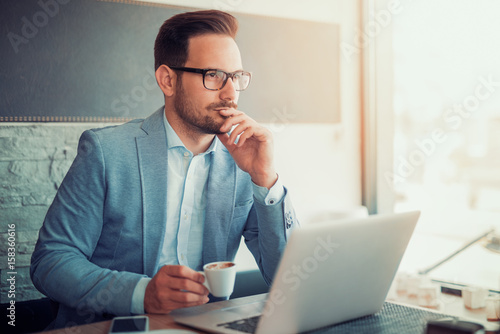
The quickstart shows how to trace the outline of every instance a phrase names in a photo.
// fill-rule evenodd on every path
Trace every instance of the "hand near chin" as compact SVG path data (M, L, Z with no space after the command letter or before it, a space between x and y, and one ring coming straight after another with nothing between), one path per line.
M216 135L219 139L228 150L240 169L250 174L253 182L261 187L271 188L277 180L277 175L274 168L273 155L274 156L272 135L270 131L242 112L234 109L227 109L219 111L222 116L229 116L219 130L225 133ZM230 135L228 133L234 125L235 126ZM239 135L238 144L234 143Z
M208 302L208 289L203 285L204 279L203 275L186 266L174 265L167 265L162 267L147 285L144 301L144 309L146 313L167 314L175 309L200 305Z

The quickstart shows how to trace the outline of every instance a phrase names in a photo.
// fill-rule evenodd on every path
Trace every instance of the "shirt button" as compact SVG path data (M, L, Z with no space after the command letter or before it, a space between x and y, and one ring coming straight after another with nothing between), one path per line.
M184 152L184 156L187 157L189 157L189 153L188 152Z
M269 205L270 203L271 205L275 203L275 201L276 200L272 199L269 201Z

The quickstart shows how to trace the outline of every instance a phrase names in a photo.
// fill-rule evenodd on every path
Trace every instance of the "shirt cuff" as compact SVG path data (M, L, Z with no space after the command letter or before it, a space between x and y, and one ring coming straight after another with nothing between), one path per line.
M144 300L145 296L146 288L151 279L152 278L145 277L140 279L135 288L132 296L131 311L132 314L143 314L145 313L144 308Z
M285 194L284 188L280 180L279 175L278 178L274 185L269 189L259 186L252 182L254 195L257 201L266 205L273 205L281 201Z

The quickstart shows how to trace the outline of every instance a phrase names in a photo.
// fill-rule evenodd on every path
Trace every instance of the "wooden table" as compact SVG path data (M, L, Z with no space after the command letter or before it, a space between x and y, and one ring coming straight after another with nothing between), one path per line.
M84 334L88 333L95 334L107 334L110 328L111 322L109 319L109 321L105 321L84 325L66 328L44 332L42 333L65 334ZM149 324L150 330L167 329L180 329L189 330L195 333L205 333L188 327L177 324L169 315L147 315L149 318Z
M477 322L484 325L487 333L492 333L500 329L500 322L490 322L486 321L485 309L472 310L468 310L463 307L462 298L456 296L443 294L441 306L437 309L425 309L425 310L448 314L458 317L462 319ZM107 334L110 328L111 321L104 321L95 323L50 331L43 333L64 334L84 334L88 333L95 334ZM147 315L149 318L149 324L150 330L169 329L179 329L188 330L194 333L205 333L205 332L177 324L170 315ZM394 300L389 298L388 301L417 308L424 309L416 305L416 301L406 300ZM210 309L215 309L220 308L215 304L223 303L227 303L228 301L212 303ZM259 298L259 295L241 298L241 302L245 299L250 300L254 298Z

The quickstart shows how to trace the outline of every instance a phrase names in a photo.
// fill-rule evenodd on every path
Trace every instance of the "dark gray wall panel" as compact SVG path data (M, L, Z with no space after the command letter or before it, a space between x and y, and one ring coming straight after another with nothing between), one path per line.
M146 117L163 104L163 97L154 80L153 44L159 28L168 17L187 10L171 6L151 6L90 0L24 0L0 2L0 60L0 121L123 121L127 119ZM240 31L237 39L241 49L244 65L254 76L250 88L241 94L239 108L261 122L339 122L339 33L337 25L236 14L240 22Z

